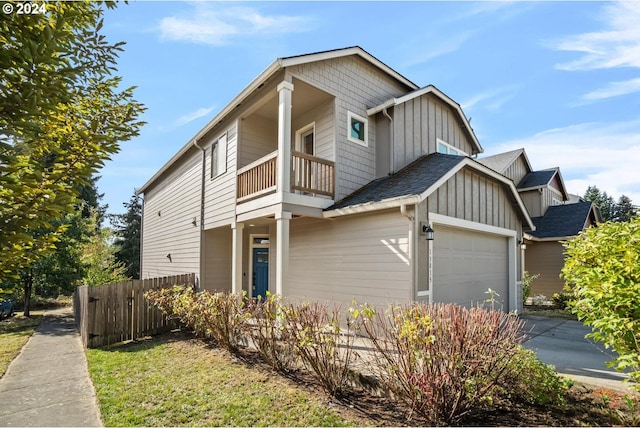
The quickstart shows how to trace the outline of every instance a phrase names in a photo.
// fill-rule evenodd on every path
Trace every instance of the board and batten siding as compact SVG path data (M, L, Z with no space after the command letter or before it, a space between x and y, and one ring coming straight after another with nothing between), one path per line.
M395 302L407 302L413 298L410 240L412 224L407 218L401 216L398 210L372 214L348 216L332 220L310 219L300 219L291 221L289 278L285 295L296 298L339 302L345 308L351 306L354 299L358 302L384 307Z
M464 129L457 114L452 111L451 107L432 94L425 94L393 107L393 140L392 144L393 156L393 165L394 171L398 171L425 154L437 152L437 139L442 140L452 146L470 155L473 153L473 147L468 135Z
M236 187L237 127L235 121L234 124L225 130L212 136L205 148L207 154L205 164L204 209L204 230L218 227L224 225L230 225L235 219ZM211 143L216 142L225 132L227 136L226 153L227 159L226 172L216 177L211 178Z
M515 230L521 232L522 224L514 205L512 197L503 184L465 168L457 173L430 195L427 199L428 211L447 216L507 229Z
M141 275L141 279L169 276L179 274L194 273L199 274L200 244L200 228L193 225L193 218L200 219L200 208L202 155L201 151L194 148L189 150L182 159L171 167L155 184L145 191L142 231L143 241ZM166 256L171 254L171 260Z
M369 117L368 130L368 147L347 140L348 131L347 116L348 110L366 119L366 110L393 98L406 94L410 89L358 56L349 56L290 67L288 71L291 75L335 96L335 125L334 133L335 146L336 200L341 199L376 178L375 148L376 132L374 121Z
M516 185L530 172L523 155L520 155L512 164L508 166L502 174L507 177L511 179Z

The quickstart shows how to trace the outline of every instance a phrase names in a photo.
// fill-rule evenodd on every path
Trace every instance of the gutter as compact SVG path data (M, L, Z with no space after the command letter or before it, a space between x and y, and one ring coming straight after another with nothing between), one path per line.
M201 186L200 211L200 219L199 223L200 227L199 246L200 247L199 256L199 270L198 281L196 281L196 290L199 290L199 282L201 282L202 265L202 261L204 252L204 241L203 237L204 227L205 186L206 180L206 149L200 146L197 139L193 139L192 142L194 147L201 150L202 154L202 163Z

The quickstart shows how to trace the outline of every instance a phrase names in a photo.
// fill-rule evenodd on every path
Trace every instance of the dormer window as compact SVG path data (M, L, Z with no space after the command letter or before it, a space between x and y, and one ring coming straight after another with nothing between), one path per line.
M437 139L437 151L438 153L454 155L461 156L468 156L468 154L463 151L459 149L454 147L451 145L440 139Z
M364 146L368 148L368 120L351 112L348 112L348 140Z

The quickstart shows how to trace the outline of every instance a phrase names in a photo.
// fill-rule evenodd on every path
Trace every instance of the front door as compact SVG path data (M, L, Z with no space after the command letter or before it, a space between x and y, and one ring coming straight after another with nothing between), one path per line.
M268 270L269 262L269 248L253 248L253 268L252 291L252 297L256 298L261 295L262 299L266 298L266 293L268 289L268 280L269 274Z

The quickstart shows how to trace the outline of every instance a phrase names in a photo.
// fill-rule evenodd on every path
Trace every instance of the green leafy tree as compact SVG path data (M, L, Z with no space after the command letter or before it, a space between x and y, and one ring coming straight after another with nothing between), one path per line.
M621 222L625 222L630 220L637 215L637 211L630 198L626 195L622 195L619 199L615 207L614 216L614 221Z
M598 208L602 217L602 221L605 222L610 221L614 219L615 209L616 205L614 199L605 192L601 192L596 186L589 186L586 191L584 197L585 200L593 202Z
M593 331L588 336L615 350L619 356L610 364L618 370L629 370L632 379L640 382L640 217L636 216L627 222L612 222L603 224L596 228L589 228L577 237L565 243L566 262L561 274L576 296L567 305L586 325L593 327ZM640 391L640 383L635 385Z
M114 229L115 235L116 259L126 267L126 275L134 279L139 279L140 275L140 257L142 206L141 198L134 192L129 201L123 204L127 211L123 214L110 215L109 218Z
M143 123L139 119L145 108L133 98L133 88L121 89L121 78L114 76L116 60L123 43L109 44L101 33L103 7L115 7L115 3L100 3L84 1L46 3L47 13L34 15L0 14L0 154L0 280L24 277L25 297L31 289L33 276L24 272L31 272L36 261L54 251L68 225L58 220L74 210L79 190L110 157L119 151L119 143L137 135Z
M126 269L124 265L116 260L115 254L116 248L110 243L112 236L111 230L107 228L100 228L97 232L88 242L83 245L81 259L85 267L84 275L80 283L76 285L85 285L96 286L124 281L130 279L126 274Z

